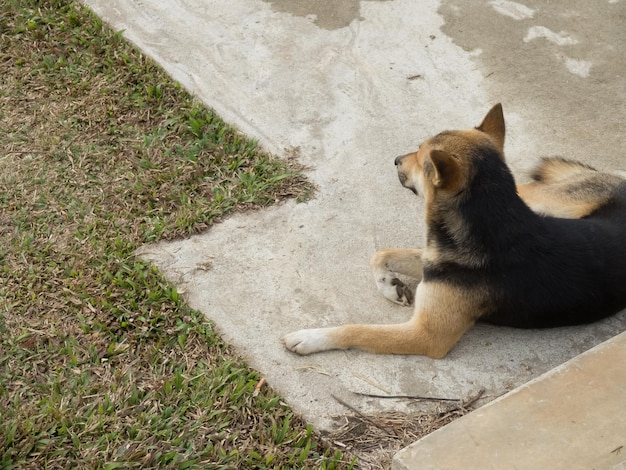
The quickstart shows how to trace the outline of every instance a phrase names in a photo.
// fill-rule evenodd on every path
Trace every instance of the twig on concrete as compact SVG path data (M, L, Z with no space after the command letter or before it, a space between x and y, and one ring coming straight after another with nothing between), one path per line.
M353 376L361 380L378 389L386 393L387 394L391 393L390 392L375 381L361 374L354 372L353 371Z
M357 395L373 398L390 399L408 399L415 400L434 401L438 402L442 401L449 402L456 402L460 401L459 399L449 398L431 397L411 395L385 395L369 394L357 392L352 392Z
M477 393L474 397L470 397L466 402L462 402L460 406L465 409L466 409L476 403L483 395L485 391L484 387L477 392Z
M468 408L475 404L483 395L486 389L482 388L474 396L470 396L466 401L459 400L459 404L446 411L440 418L435 421L435 423L442 421L455 414L459 414L464 415L469 411Z
M334 399L342 405L349 409L356 414L363 420L381 430L389 437L393 437L396 438L397 436L391 433L372 419L364 414L354 407L343 400L332 394L331 395Z

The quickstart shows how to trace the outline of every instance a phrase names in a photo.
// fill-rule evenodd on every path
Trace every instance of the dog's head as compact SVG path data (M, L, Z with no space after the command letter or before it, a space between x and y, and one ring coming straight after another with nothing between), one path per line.
M438 199L455 196L467 187L473 175L475 164L473 160L486 153L498 155L496 158L504 159L503 151L505 134L505 125L501 105L497 104L488 112L483 121L477 128L459 131L446 131L428 139L422 143L417 151L396 158L395 163L401 184L415 193L424 196L428 204L436 195Z

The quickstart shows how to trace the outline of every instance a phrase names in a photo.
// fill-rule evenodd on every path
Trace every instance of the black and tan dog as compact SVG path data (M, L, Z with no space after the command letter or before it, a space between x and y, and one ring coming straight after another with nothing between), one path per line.
M436 359L445 356L465 332L477 321L522 328L542 328L589 323L611 315L626 307L626 180L615 175L599 172L584 164L557 158L543 160L533 174L533 183L517 187L503 157L505 129L501 105L496 105L477 128L461 131L445 131L425 141L416 152L395 158L400 184L425 198L426 226L426 247L422 249L384 250L375 253L371 263L377 285L386 298L402 305L415 304L413 317L405 323L386 325L345 325L340 327L301 330L286 335L282 341L288 349L302 355L332 349L358 348L377 353L426 355ZM397 278L398 273L420 280L415 294Z

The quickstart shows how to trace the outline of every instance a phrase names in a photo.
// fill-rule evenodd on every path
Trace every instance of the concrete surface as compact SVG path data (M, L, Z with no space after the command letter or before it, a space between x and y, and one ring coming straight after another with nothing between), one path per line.
M535 380L438 430L399 452L393 459L392 470L489 470L518 469L585 470L626 469L626 415L623 410L626 398L626 332L575 358Z
M562 154L604 168L623 168L626 143L621 129L626 118L625 1L596 2L561 0L552 1L392 0L385 1L331 0L84 0L100 16L160 63L171 75L237 127L278 155L297 151L320 190L314 200L300 205L292 201L267 210L235 216L192 239L144 247L140 255L152 261L186 294L190 304L214 320L226 341L235 346L299 412L320 429L333 428L333 416L348 411L332 398L332 393L364 411L407 407L394 401L359 397L350 392L434 395L461 399L483 387L491 399L518 386L626 329L625 314L591 326L537 332L480 326L471 331L444 360L436 361L421 357L380 357L356 351L337 351L301 358L284 350L278 338L293 329L356 322L397 322L409 317L410 311L386 302L377 291L366 264L375 249L387 247L417 247L423 244L422 201L398 185L393 158L414 149L423 138L447 128L476 126L493 103L502 101L508 126L507 159L520 178L539 156Z

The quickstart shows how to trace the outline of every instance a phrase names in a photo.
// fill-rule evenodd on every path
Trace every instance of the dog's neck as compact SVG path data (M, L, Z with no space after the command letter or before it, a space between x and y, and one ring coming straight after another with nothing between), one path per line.
M507 255L522 237L531 237L540 230L541 218L532 212L518 196L512 175L504 163L491 162L478 168L475 176L464 191L454 197L438 198L438 202L429 205L427 212L427 224L425 260L435 263L450 262L472 268L482 267L502 256Z

